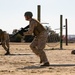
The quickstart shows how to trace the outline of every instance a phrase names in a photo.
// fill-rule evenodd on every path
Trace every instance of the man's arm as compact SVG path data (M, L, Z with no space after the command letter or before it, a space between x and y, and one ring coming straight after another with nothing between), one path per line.
M20 30L16 33L11 36L10 38L12 38L16 36L18 34L22 35L23 37L23 33L28 31L29 25L25 26L27 27L21 28L21 30Z
M37 26L37 23L34 21L33 20L30 24L29 28L27 32L24 32L24 35L32 35L32 34L34 30L35 26Z

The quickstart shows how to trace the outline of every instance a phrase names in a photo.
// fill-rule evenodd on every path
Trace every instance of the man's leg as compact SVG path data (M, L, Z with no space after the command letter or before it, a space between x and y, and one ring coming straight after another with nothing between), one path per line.
M43 49L44 49L46 44L48 35L46 34L48 33L45 32L41 33L41 34L38 38L38 45L37 46L38 50L37 50L40 58L41 60L41 62L45 63L42 65L47 66L49 66L49 63L46 55Z
M40 63L44 63L44 66L49 66L49 63L46 55L44 51L43 50L45 47L46 42L45 38L39 38L41 39L36 38L35 41L34 39L30 46L32 50L36 55L40 57Z
M34 53L38 56L39 56L40 60L40 63L42 63L42 61L39 55L39 52L37 48L38 43L38 39L36 38L35 37L30 46L30 47Z
M37 38L34 38L34 39L31 44L30 47L34 53L38 56L37 50L37 46L38 42Z
M9 50L10 49L6 47L6 42L4 42L6 41L2 42L2 46L6 52L5 55L9 55L10 54Z
M44 49L46 44L46 40L44 38L40 38L39 40L38 38L38 47L37 45L38 49L38 53L40 57L41 61L41 62L46 63L44 62L48 62L47 56L46 55L43 49Z
M9 55L10 53L9 49L10 51L9 46L9 40L7 40L6 43L7 49L7 53L5 54Z
M6 52L7 50L7 49L5 45L5 42L2 42L2 47L3 47Z

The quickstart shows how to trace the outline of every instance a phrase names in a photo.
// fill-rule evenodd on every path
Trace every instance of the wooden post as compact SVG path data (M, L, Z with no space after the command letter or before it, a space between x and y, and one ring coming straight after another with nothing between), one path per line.
M63 40L62 39L62 32L63 20L63 15L60 15L60 49L64 49L62 47Z
M67 19L65 19L66 31L65 29L66 37L66 45L68 45L68 30L67 23Z
M41 7L42 6L38 5L37 10L37 19L40 23L41 17Z

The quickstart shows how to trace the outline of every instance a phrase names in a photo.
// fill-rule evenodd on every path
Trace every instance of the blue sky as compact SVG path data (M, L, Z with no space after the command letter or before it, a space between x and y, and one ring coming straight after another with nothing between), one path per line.
M75 25L74 27L75 23L75 7L74 9L75 5L75 0L0 0L0 28L8 32L8 33L12 33L13 29L18 29L22 27L24 27L29 24L27 23L29 22L25 21L23 14L24 16L24 12L29 11L33 12L34 16L33 17L37 19L37 5L41 5L41 22L46 22L50 24L47 26L51 26L52 29L55 29L60 27L60 15L63 15L63 20L64 18L63 23L64 26L65 22L65 18L69 19L68 20L68 33L71 34L75 34L74 29L75 31ZM64 29L63 34L65 34L64 31L65 31ZM57 32L59 33L59 29Z

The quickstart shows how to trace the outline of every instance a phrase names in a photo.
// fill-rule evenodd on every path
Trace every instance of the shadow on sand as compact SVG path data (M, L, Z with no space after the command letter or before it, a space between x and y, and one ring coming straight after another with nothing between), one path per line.
M23 68L17 68L21 70L28 69L39 69L49 67L47 68L54 69L50 67L71 67L75 66L75 64L51 64L50 66L46 66L42 67L39 65L35 65L27 66Z
M26 55L24 56L29 55L33 55L35 54L27 53L29 54L25 53L27 54L10 54L10 56L21 56Z
M26 54L28 53L24 54L14 54L6 55L0 54L2 56L24 56L31 55L35 55L31 53Z

